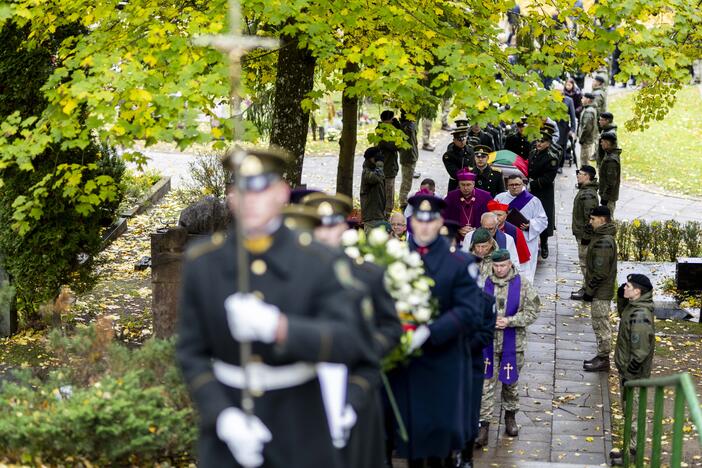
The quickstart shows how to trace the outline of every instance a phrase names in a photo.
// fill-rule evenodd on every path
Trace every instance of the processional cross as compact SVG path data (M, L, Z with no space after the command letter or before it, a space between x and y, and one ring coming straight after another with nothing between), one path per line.
M275 39L241 34L241 12L239 0L229 0L229 33L224 35L202 36L195 38L195 44L205 47L209 46L219 50L229 59L230 98L230 113L233 120L234 139L243 137L243 127L241 115L239 115L240 106L241 58L250 50L257 48L273 48L278 46L279 42ZM243 238L241 223L234 223L237 249L237 291L241 293L249 293L249 268L248 255L242 242ZM240 346L240 362L244 370L245 382L242 391L242 408L246 414L252 415L254 407L251 386L250 368L249 364L251 359L251 343L241 341ZM239 190L238 178L239 174L239 166L246 155L245 151L240 149L234 151L231 156L235 186ZM239 195L238 204L244 198Z

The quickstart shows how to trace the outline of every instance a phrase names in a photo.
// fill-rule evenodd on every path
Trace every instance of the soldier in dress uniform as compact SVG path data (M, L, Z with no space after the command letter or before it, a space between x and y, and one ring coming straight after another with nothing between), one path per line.
M452 132L453 138L453 142L448 145L447 149L442 158L443 163L449 175L448 192L458 188L458 183L457 174L461 169L473 167L474 163L474 155L472 147L468 145L466 141L468 129L468 120L456 120L456 129Z
M490 151L489 147L479 145L474 148L475 165L471 170L476 176L476 181L475 186L490 193L493 198L498 194L505 191L504 180L501 170L493 167L487 163Z
M347 400L357 415L357 421L352 430L350 439L343 452L347 468L383 468L385 464L385 454L382 413L380 397L380 370L365 367L351 373L348 383ZM351 264L354 277L360 281L369 293L372 301L373 314L371 323L374 349L379 359L383 359L399 344L403 331L395 309L395 302L384 286L385 269L373 263L366 262L360 256ZM352 200L343 194L329 195L322 193L316 193L302 200L304 204L314 209L320 218L320 225L314 229L315 239L334 249L340 249L342 236L348 228L346 220L352 209Z
M399 456L408 459L410 468L427 466L440 468L452 452L463 449L466 441L465 420L466 385L470 380L470 350L464 343L482 324L482 311L479 300L480 291L476 284L477 266L462 252L451 253L447 241L439 234L443 223L441 212L445 205L443 199L421 193L408 200L413 208L411 221L413 235L409 242L411 250L420 254L428 276L434 279L433 295L439 302L439 315L428 325L420 325L412 334L410 352L421 348L421 355L411 358L407 365L396 367L388 375L399 410L408 432L408 442L401 441L397 431L392 434Z
M353 281L347 260L313 240L309 233L292 231L283 225L280 213L291 192L282 178L287 156L275 150L246 150L239 168L236 187L228 191L227 202L241 228L241 240L233 233L216 233L209 241L194 246L187 252L183 272L176 354L190 393L200 416L200 434L198 446L198 465L202 467L308 467L313 466L342 467L342 458L333 445L315 363L328 362L352 365L366 353L355 306L357 295L348 285ZM239 292L239 247L243 247L250 289ZM242 341L250 343L251 355L247 362L241 362ZM253 397L253 408L241 408L244 389ZM291 421L304 426L292 431Z
M505 428L507 435L514 437L518 435L518 428L515 417L516 412L519 408L518 377L524 362L524 355L526 347L526 328L535 321L540 308L540 300L535 290L527 280L521 277L511 262L509 252L503 248L492 253L492 271L486 280L483 291L495 297L497 312L495 341L483 350L485 379L485 383L480 413L481 425L476 445L480 447L487 445L490 420L493 415L495 398L496 380L502 381L502 405L505 411Z
M555 143L553 139L552 127L545 125L541 132L541 139L538 140L529 157L529 192L540 200L548 217L548 227L540 234L541 248L541 257L545 259L549 256L548 243L548 238L552 236L555 226L555 205L554 182L558 171L560 149L553 150Z

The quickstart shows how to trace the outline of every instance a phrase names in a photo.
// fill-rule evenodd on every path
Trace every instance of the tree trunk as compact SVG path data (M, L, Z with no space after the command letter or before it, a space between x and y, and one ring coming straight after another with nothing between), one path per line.
M277 71L270 143L281 147L290 152L293 157L285 173L285 179L294 187L300 185L309 121L309 112L302 109L302 102L313 89L316 60L307 48L299 48L297 39L285 36L281 40L282 46L278 54Z
M358 96L350 96L347 89L356 82L347 82L342 97L342 115L343 125L340 140L340 150L337 171L337 180L336 182L337 192L353 197L353 183L355 152L357 141L358 106L359 102ZM344 70L344 74L353 73L357 73L359 69L356 63L347 62Z

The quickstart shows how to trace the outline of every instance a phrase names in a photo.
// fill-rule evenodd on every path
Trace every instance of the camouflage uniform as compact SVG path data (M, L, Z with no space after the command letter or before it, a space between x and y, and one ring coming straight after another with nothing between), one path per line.
M597 111L598 118L602 113L607 111L607 99L606 88L601 88L593 89L592 94L596 95L593 104Z
M588 247L586 257L585 294L594 298L591 306L592 326L596 336L598 356L608 359L611 348L610 302L613 297L617 271L617 248L614 236L616 232L616 226L611 222L603 225L594 230L593 237Z
M572 215L572 231L576 239L578 246L578 251L579 265L584 279L586 275L586 257L587 249L592 237L592 229L589 223L589 216L592 209L598 206L598 181L591 181L578 187L578 191L574 199Z
M614 355L615 364L619 373L621 404L622 410L625 406L624 381L641 379L650 377L655 344L654 307L652 296L652 290L642 294L640 298L634 301L629 301L623 298L619 298L617 308L621 317ZM638 390L634 391L631 447L636 449L636 420L638 405Z
M399 157L401 168L401 185L399 195L399 206L404 209L407 204L408 195L411 190L416 163L419 158L417 136L417 127L415 121L401 120L401 127L403 131L407 136L407 142L411 147L399 150Z
M536 320L540 307L540 300L534 288L523 276L522 279L520 297L520 305L517 313L509 318L511 327L516 327L517 368L520 372L524 363L524 355L526 347L526 328ZM495 393L498 374L497 370L501 364L503 337L503 331L496 328L494 342L494 371L492 379L485 380L481 404L480 417L481 421L489 422L494 412ZM508 290L507 285L518 273L513 266L511 272L504 278L497 278L492 272L489 277L495 285L495 293L497 313L498 318L505 316L505 312ZM518 383L508 385L502 384L501 396L503 408L507 411L517 411L519 407Z
M599 192L602 203L606 205L610 210L612 217L614 217L615 206L619 196L621 173L621 164L620 160L621 148L615 148L605 154L599 166L600 182Z

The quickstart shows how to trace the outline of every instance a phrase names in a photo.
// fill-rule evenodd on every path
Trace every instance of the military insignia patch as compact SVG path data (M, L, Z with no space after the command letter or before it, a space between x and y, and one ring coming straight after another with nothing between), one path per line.
M334 264L334 270L337 278L341 284L343 286L347 288L354 288L355 284L351 271L350 267L346 261L342 260L337 260Z
M632 347L637 348L641 347L640 346L640 335L637 333L635 333L631 335L631 339Z
M556 166L558 163L558 161L554 159L552 159L551 162L551 166Z

